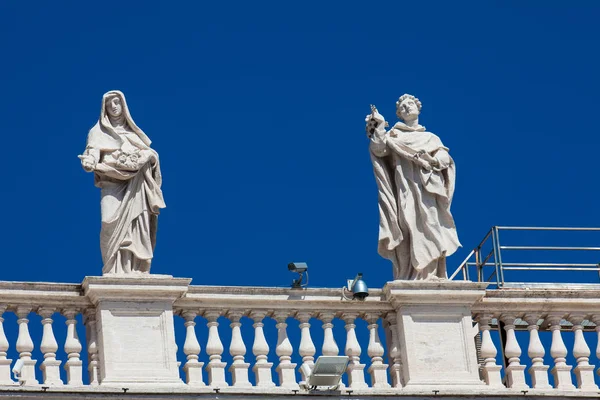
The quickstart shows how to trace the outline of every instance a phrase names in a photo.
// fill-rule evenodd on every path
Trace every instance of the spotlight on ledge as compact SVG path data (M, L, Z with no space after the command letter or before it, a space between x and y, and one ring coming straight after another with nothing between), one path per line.
M363 279L363 274L359 272L353 280L347 280L347 287L343 287L342 294L345 299L350 300L346 295L345 292L348 291L352 293L352 300L359 300L364 301L367 296L369 295L367 286Z
M308 267L306 263L302 262L293 262L288 264L288 271L295 272L299 274L299 278L292 281L291 288L296 289L308 286ZM303 285L303 274L306 273L307 277L307 281Z

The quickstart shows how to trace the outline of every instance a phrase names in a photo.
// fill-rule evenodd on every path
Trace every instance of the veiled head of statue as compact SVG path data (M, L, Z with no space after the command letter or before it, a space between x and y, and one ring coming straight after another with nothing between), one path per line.
M409 94L405 94L400 97L396 103L396 114L398 118L404 121L410 121L416 119L420 113L422 105L418 98Z
M123 102L121 96L115 93L110 95L106 97L105 102L106 111L110 117L116 118L120 117L123 113Z

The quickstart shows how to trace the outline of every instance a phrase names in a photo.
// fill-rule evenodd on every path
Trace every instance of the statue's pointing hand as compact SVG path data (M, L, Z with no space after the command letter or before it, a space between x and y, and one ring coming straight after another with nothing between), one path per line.
M368 114L365 119L367 135L370 137L374 134L377 129L383 127L387 126L387 122L386 122L384 117L380 114L374 106L372 106L372 110L371 114Z

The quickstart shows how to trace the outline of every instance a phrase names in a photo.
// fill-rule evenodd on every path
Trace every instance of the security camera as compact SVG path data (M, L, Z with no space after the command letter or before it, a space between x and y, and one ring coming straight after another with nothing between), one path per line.
M299 274L299 278L292 281L291 288L298 289L306 286L309 282L303 283L303 273L307 273L307 280L308 282L308 272L307 272L308 268L307 264L303 262L293 262L288 264L288 270Z
M368 288L366 284L363 279L363 274L359 272L353 280L347 280L347 286L342 288L342 294L345 299L350 300L350 299L346 297L345 292L346 290L352 294L352 299L355 300L364 301L369 294L368 292Z
M303 262L297 262L295 263L293 262L288 264L288 270L293 272L302 273L306 272L306 271L308 268L307 264Z

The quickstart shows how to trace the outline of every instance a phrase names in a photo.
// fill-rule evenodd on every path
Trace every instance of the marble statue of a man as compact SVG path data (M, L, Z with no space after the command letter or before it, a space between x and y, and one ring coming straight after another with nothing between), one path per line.
M119 91L109 91L103 95L100 117L98 121L88 134L86 149L79 158L85 171L94 173L95 185L101 189L101 215L102 221L100 239L103 262L103 274L116 274L149 273L155 243L159 210L165 207L161 186L162 180L157 152L150 148L151 141L132 119L123 93Z
M447 278L446 257L454 253L460 245L450 208L455 184L455 165L447 149L435 134L428 132L418 122L422 103L414 96L405 94L396 103L396 113L401 121L386 132L387 123L382 115L372 106L372 113L366 117L368 135L370 139L370 152L379 194L380 225L378 251L381 256L392 261L394 269L394 279L409 280Z

